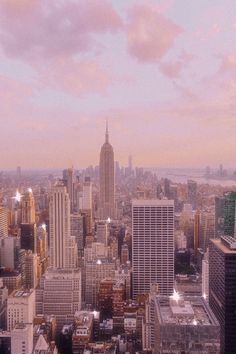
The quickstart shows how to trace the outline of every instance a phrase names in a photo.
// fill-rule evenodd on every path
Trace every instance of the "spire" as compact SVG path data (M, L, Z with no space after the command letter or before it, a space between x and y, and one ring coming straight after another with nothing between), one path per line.
M109 142L109 138L108 125L108 120L106 120L106 129L105 138L105 142L108 143Z

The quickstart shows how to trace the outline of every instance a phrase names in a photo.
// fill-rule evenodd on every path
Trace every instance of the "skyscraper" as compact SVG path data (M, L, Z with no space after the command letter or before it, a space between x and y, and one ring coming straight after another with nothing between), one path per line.
M192 180L188 180L187 183L188 202L189 203L192 205L193 209L196 209L197 205L197 184L196 182Z
M132 200L132 254L133 276L133 295L135 298L138 294L149 293L152 284L158 283L161 295L171 295L173 291L174 279L174 204L173 200Z
M49 206L49 222L50 252L50 263L53 268L74 268L76 265L76 243L74 237L71 236L70 221L70 200L65 186L62 181L58 181L52 189L50 197Z
M225 235L234 236L236 232L235 222L236 200L236 192L226 192L224 195L224 233Z
M209 247L209 303L220 324L221 338L221 354L229 354L236 353L236 340L235 342L236 334L236 244L235 239L229 236L222 236L221 239L211 239Z
M26 192L22 198L22 223L25 224L34 224L35 222L35 202L32 190L31 188L28 188Z
M105 143L102 146L100 154L99 172L100 174L100 215L101 219L107 219L108 217L115 218L115 193L114 170L114 154L112 145L109 142L108 126L106 125Z
M64 170L63 171L63 179L65 183L66 188L69 195L70 203L70 208L71 212L73 212L74 206L74 195L75 175L74 170L73 168L69 168Z

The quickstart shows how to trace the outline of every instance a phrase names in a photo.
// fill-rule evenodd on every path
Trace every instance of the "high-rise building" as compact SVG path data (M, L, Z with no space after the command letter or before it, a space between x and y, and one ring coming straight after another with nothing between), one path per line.
M65 186L63 182L59 181L53 186L51 193L49 204L49 222L50 252L50 265L54 268L75 268L77 260L77 248L75 238L71 236L70 217L70 200Z
M33 251L27 251L25 255L25 265L24 269L25 275L24 281L26 283L24 284L27 289L36 288L38 281L37 273L38 259L37 254L33 253L31 252Z
M81 310L81 271L78 269L73 270L67 269L50 269L41 277L39 285L36 289L36 313L39 314L49 315L53 314L56 316L57 326L57 331L61 330L64 324L73 322L75 312Z
M21 249L30 250L34 253L36 253L37 247L37 232L36 225L35 223L31 224L28 223L24 224L22 223L20 226L20 244Z
M101 221L96 224L96 238L98 243L102 243L106 245L107 247L108 243L108 226L106 221Z
M236 236L235 214L236 210L236 192L228 192L224 194L224 234L227 235L232 236L232 237Z
M196 182L192 180L188 180L187 183L188 204L189 202L192 205L193 209L196 209L197 205L197 184Z
M8 236L8 209L0 206L0 239Z
M64 180L67 191L68 195L69 193L70 205L70 211L73 212L74 206L74 195L75 175L74 170L73 168L69 168L65 170L63 170L63 180Z
M220 354L220 333L219 323L208 305L201 296L188 296L180 297L177 292L176 294L170 297L164 296L156 296L154 302L154 354L171 353L187 353L191 354L198 353L209 353Z
M23 196L21 200L22 204L22 223L25 224L34 224L35 222L35 202L32 190L31 188L28 188L26 192Z
M15 327L11 332L11 354L32 354L33 346L33 324L31 323L17 323Z
M99 172L100 174L100 219L107 219L108 217L115 218L115 193L114 170L114 154L112 145L109 142L108 126L106 126L105 142L102 146L100 154Z
M35 290L31 289L32 290L16 290L11 294L9 296L7 300L7 327L8 331L10 331L14 328L17 323L33 323L33 321L35 314Z
M87 210L92 210L92 184L90 178L91 177L85 177L84 184L83 182L82 197L82 205L80 209Z
M207 250L207 251L204 255L204 257L202 261L202 294L204 298L208 301L209 297L209 250Z
M229 236L223 236L219 239L211 239L209 247L209 303L220 324L221 338L221 354L229 354L236 353L236 340L235 342L236 334L236 243L235 239Z
M132 200L132 256L133 278L133 296L135 297L139 294L150 293L151 284L158 284L162 295L169 295L173 292L174 278L174 202L171 200Z

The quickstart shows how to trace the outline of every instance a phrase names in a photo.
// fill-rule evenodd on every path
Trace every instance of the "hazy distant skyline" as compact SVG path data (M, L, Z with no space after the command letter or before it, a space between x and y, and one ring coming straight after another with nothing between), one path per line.
M165 0L161 1L131 0L96 1L84 0L1 0L0 5L0 151L0 169L13 168L20 164L24 168L54 168L73 165L77 168L98 164L100 149L105 139L105 120L109 121L110 142L114 148L115 159L126 165L129 154L133 156L134 164L142 166L191 167L217 166L222 163L226 166L235 166L236 134L236 2L232 0Z

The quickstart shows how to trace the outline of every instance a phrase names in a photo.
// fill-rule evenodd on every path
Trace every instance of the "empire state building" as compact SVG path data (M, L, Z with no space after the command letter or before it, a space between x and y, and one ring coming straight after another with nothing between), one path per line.
M99 171L100 177L100 219L107 219L108 217L113 218L115 217L115 194L114 171L114 154L112 145L109 142L108 126L106 125L105 143L102 145L100 155Z

